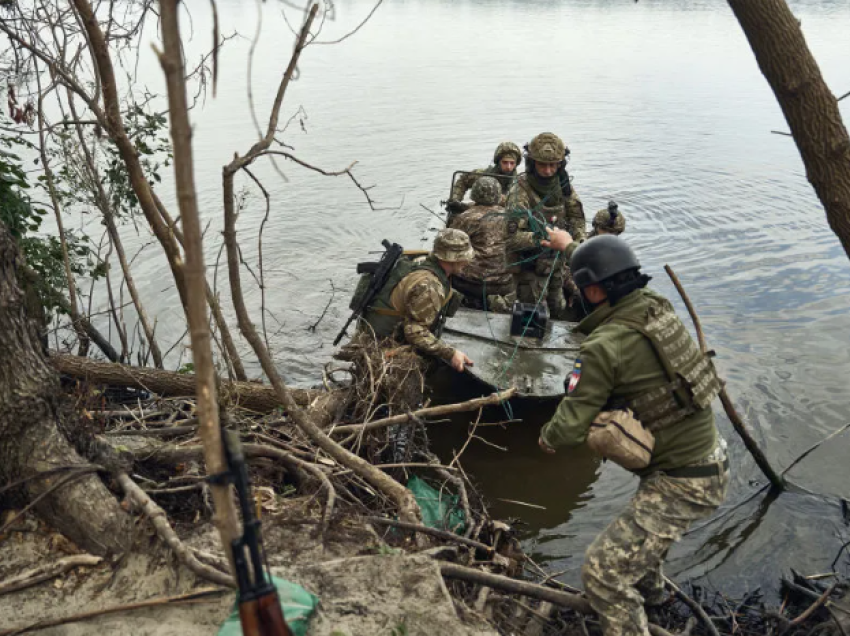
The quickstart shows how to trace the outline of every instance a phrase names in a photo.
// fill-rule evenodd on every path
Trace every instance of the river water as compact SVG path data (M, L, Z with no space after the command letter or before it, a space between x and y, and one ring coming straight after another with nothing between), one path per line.
M564 137L572 151L569 171L589 213L615 198L628 220L627 238L654 279L652 285L682 307L661 266L673 266L697 308L730 393L771 462L781 470L815 442L848 423L850 264L828 226L791 139L770 132L786 129L782 115L728 6L720 0L572 0L388 0L357 34L336 45L320 45L343 36L368 16L372 3L339 1L314 45L308 46L286 99L282 121L294 116L282 138L299 158L331 171L358 162L354 173L377 203L373 211L348 177L323 177L283 160L255 167L271 194L271 211L263 233L267 328L277 362L291 383L315 383L332 351L330 343L345 318L355 263L387 237L411 248L428 245L439 222L421 206L437 210L448 192L452 170L484 167L500 140L523 142L548 129ZM668 572L684 578L699 576L730 591L772 586L792 567L808 572L826 571L850 531L841 511L841 497L848 498L850 432L837 435L788 473L795 487L774 501L753 493L765 482L717 405L719 427L730 442L734 477L728 501L714 522L689 534L671 553ZM518 411L526 420L503 431L489 426L478 433L504 451L474 440L461 459L499 515L521 520L528 550L575 582L584 548L627 501L637 481L616 466L602 465L578 449L547 457L536 449L537 430L548 414L542 407ZM294 39L282 13L297 28L302 15L288 3L217 0L223 32L239 31L221 53L218 91L194 111L196 172L203 214L210 222L206 258L215 263L221 219L220 170L234 152L245 152L257 136L250 104L263 124ZM838 96L850 89L850 4L845 0L798 0L791 3L828 82ZM162 260L149 247L135 269L150 312L159 316L159 335L168 343L181 335L179 305ZM245 178L246 198L239 225L244 257L256 269L264 200ZM210 18L205 4L192 15L190 58L210 43ZM443 455L460 448L467 435L464 425L431 431ZM139 81L162 92L159 72L148 53L142 52ZM264 15L252 67L246 62L259 11ZM253 287L247 296L260 323L260 293ZM315 332L310 330L331 298L335 294ZM850 101L842 102L845 121L850 121Z

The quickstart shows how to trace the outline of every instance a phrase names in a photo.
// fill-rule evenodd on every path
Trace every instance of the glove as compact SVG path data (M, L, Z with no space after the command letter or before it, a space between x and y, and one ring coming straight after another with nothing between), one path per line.
M457 200L449 200L446 204L446 210L452 214L459 214L467 210L468 206L462 202Z

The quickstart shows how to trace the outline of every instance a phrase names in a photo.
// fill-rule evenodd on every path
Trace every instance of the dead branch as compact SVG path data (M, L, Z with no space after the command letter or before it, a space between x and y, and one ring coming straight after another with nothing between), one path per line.
M94 567L102 561L101 557L85 554L64 557L59 560L23 573L0 583L0 595L6 594L28 588L61 575L77 567Z
M116 78L107 43L89 0L72 0L89 41L91 55L96 67L97 76L100 80L103 103L103 110L88 96L82 86L71 77L68 72L55 66L57 72L71 89L83 98L89 108L101 122L115 145L126 168L134 192L147 221L164 250L184 308L188 305L183 270L183 257L175 237L166 225L156 205L153 192L141 164L138 153L123 124ZM29 47L33 54L39 55L37 51Z
M80 323L88 336L112 362L119 362L120 357L108 340L97 328L92 325L90 321L86 316L80 315ZM19 264L18 271L24 282L30 285L39 285L44 288L40 276L33 270L25 264ZM60 291L51 288L46 290L50 300L70 315L71 311L71 305L69 301Z
M207 318L206 281L202 234L194 178L194 168L191 138L192 134L186 98L185 72L179 28L177 0L161 0L161 31L164 50L157 55L166 78L177 195L185 239L185 263L183 267L185 290L184 306L190 333L197 385L197 412L207 474L216 475L227 471L227 464L223 452L215 367L212 354L211 336ZM218 530L225 553L232 564L232 544L239 535L239 524L229 485L214 482L210 487L214 504L214 523ZM192 556L192 561L199 566L204 567Z
M408 422L415 418L425 419L449 414L476 410L485 406L501 404L515 395L516 387L484 397L473 399L462 403L443 405L421 409L410 413L398 415L370 422L349 425L337 426L331 430L331 434L349 433L353 432L368 431Z
M77 332L80 342L79 355L85 357L88 352L88 337L80 322L77 287L71 267L67 243L67 238L62 217L62 211L57 194L54 178L47 153L44 130L44 118L43 101L46 93L41 90L40 72L36 64L36 79L39 91L38 104L36 108L39 127L39 149L42 171L44 175L59 235L63 266L68 287L69 305L73 328Z
M370 516L365 519L371 523L391 526L431 535L448 541L465 545L490 553L494 552L495 548L487 545L478 541L472 540L448 531L441 530L420 524L408 523L392 519Z
M150 368L103 362L52 352L49 359L55 369L61 373L80 379L109 385L141 388L164 396L184 396L196 394L196 380L194 374L184 374ZM227 395L233 405L261 412L269 412L283 406L273 388L267 385L250 382L233 382L221 380L221 393ZM291 389L293 400L298 404L304 406L312 405L317 409L336 404L342 391L330 394L315 390Z
M95 201L101 213L112 244L118 257L124 280L149 345L154 364L158 368L163 368L163 357L146 311L143 305L128 263L122 241L116 225L113 209L103 185L98 169L91 152L87 146L81 125L76 123L75 128L83 154L84 163L91 176L90 182L94 185ZM73 93L70 89L66 89L69 108L74 119L78 119Z
M231 576L200 562L190 548L181 541L171 526L164 510L160 507L126 474L120 473L116 477L132 507L150 519L156 529L158 536L173 550L179 561L195 574L200 577L221 585L229 587L235 587L235 582Z
M691 608L692 612L701 619L709 633L713 636L719 636L718 630L711 619L700 604L686 594L670 579L666 576L662 575L665 584L672 589L678 598Z
M594 614L589 602L584 598L578 595L495 574L446 562L439 562L440 572L444 578L463 580L514 594L518 594L549 602L559 606L571 609L582 614ZM649 624L650 633L654 636L673 636L668 632L655 624Z
M780 491L784 490L786 486L783 478L774 471L767 459L750 434L745 424L737 412L724 386L721 390L719 395L725 411L736 431L761 470L771 483L773 487ZM680 295L693 322L701 352L707 355L709 351L701 326L700 320L689 298L682 285L670 266L665 264L664 268Z
M114 606L92 611L84 612L62 618L39 621L21 628L4 629L0 632L0 636L13 636L65 624L82 621L106 615L166 605L175 605L190 602L196 602L210 596L230 593L230 589L208 588L203 588L187 594L168 597L162 597L139 602Z
M298 426L318 446L337 462L351 469L376 489L394 501L403 520L414 522L419 521L419 510L413 495L403 486L377 469L364 459L350 452L332 440L324 433L311 416L298 407L272 360L249 317L242 292L236 233L236 216L234 208L233 178L238 171L249 164L269 147L277 127L279 112L285 93L296 67L319 6L314 3L300 33L293 53L277 93L265 137L259 141L242 157L237 155L222 171L225 221L224 233L232 298L240 329L259 359L264 372L270 380L283 404Z

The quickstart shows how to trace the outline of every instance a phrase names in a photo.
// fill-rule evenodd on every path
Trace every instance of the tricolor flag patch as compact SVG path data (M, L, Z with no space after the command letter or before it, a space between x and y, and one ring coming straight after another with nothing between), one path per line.
M580 359L576 359L574 365L573 369L569 378L567 389L567 394L572 393L576 388L580 380L581 374L581 370L582 364Z

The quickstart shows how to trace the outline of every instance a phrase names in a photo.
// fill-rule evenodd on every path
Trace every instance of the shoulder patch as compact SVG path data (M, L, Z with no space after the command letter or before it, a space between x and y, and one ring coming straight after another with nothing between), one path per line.
M569 377L567 385L567 394L571 394L577 387L579 383L581 375L582 364L580 358L576 358L573 369Z

